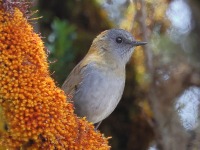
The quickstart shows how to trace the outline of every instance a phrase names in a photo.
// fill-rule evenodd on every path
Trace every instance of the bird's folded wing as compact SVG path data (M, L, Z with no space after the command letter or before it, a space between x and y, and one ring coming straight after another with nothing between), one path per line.
M65 94L66 94L69 101L73 100L74 95L77 90L79 85L82 81L83 77L81 76L83 76L82 71L87 65L84 65L80 62L71 72L67 78L64 82L61 88L62 88L63 91L64 89Z

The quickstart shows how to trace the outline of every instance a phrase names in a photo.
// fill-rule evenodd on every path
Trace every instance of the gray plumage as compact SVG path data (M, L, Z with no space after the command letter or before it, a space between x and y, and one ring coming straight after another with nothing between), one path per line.
M139 42L135 41L132 35L128 32L124 30L120 29L111 29L103 32L98 36L94 40L87 54L83 59L72 71L67 78L62 86L62 88L66 94L71 96L67 99L73 101L75 108L75 112L78 116L82 117L86 117L87 120L91 122L96 123L100 122L107 117L113 112L120 100L122 96L124 90L125 80L125 67L133 52L135 46L142 45L146 44L146 42Z

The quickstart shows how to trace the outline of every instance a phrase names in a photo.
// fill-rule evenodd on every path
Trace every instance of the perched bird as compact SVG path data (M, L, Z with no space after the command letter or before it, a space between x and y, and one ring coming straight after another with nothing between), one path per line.
M71 96L67 98L73 101L75 108L75 112L78 116L82 117L86 117L87 120L94 123L99 123L107 117L113 112L120 100L122 96L124 90L125 80L125 69L126 65L130 58L133 52L135 47L141 45L145 45L147 42L140 42L135 40L133 36L129 32L122 29L111 29L103 32L95 38L88 52L84 58L80 62L72 71L67 78L62 86L62 88L66 94Z

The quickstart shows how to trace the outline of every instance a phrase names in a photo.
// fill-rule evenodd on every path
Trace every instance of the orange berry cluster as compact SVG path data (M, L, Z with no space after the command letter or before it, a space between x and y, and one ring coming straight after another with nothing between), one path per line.
M0 148L13 149L63 149L82 150L80 149L93 150L106 150L111 148L108 145L108 139L101 135L99 131L94 131L94 126L83 118L79 118L74 114L73 105L66 101L66 97L63 91L57 87L51 77L48 69L47 56L45 52L43 43L39 35L34 32L32 27L23 16L22 12L18 8L14 8L12 13L2 7L3 2L0 0L0 116Z

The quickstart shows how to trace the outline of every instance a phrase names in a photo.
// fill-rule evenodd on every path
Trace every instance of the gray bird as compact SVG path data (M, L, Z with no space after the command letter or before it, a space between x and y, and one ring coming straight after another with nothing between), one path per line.
M135 47L141 45L145 45L147 42L140 42L135 40L131 33L121 29L111 29L103 32L95 38L88 52L84 58L80 62L72 71L67 78L62 86L62 88L68 97L68 100L72 100L74 104L75 108L75 112L78 116L82 117L86 117L87 120L93 123L99 123L96 128L98 128L99 124L114 111L122 96L124 90L125 80L125 69L126 65L130 58L133 52Z

